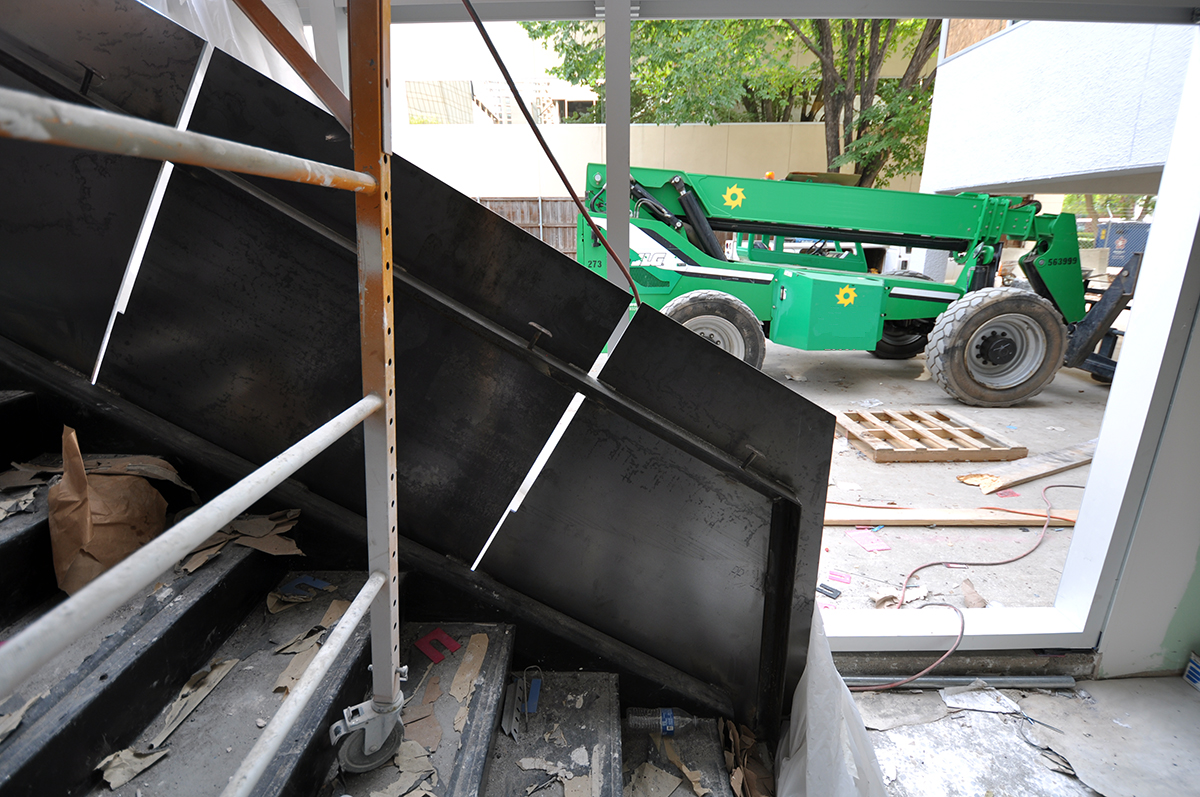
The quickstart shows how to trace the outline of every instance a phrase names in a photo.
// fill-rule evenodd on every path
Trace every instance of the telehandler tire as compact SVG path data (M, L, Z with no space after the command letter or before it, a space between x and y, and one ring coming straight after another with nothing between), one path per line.
M745 303L733 296L718 291L700 290L690 292L675 298L662 308L661 312L712 343L756 368L761 369L765 356L765 337L761 323Z
M927 366L934 380L947 392L965 404L986 407L1003 407L1017 404L1039 393L1051 382L1063 363L1067 341L1067 332L1061 316L1050 302L1036 294L1008 287L992 287L967 294L951 304L937 319L926 349Z

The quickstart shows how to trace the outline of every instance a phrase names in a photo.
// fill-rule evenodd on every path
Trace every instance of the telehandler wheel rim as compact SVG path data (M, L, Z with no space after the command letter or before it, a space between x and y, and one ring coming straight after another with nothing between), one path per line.
M705 315L688 320L682 324L688 329L739 359L744 359L746 354L746 346L742 334L732 322L722 317Z
M990 389L1008 389L1024 383L1040 368L1046 357L1047 343L1045 332L1033 319L1021 314L1004 314L989 320L972 334L963 353L967 369L974 380Z

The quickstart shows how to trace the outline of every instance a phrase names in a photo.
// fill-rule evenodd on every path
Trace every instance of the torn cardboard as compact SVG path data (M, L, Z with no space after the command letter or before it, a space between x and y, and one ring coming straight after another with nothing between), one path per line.
M669 797L683 780L655 766L649 762L644 762L634 772L631 784L632 797ZM739 791L735 788L735 794L740 795Z
M149 747L153 749L158 748L170 735L215 688L240 660L227 659L220 661L213 661L210 666L192 675L182 689L167 713L164 729L150 742Z
M304 556L303 552L291 538L282 536L297 525L300 509L289 509L266 515L242 514L205 540L193 550L193 554L182 566L184 570L190 573L212 559L228 544L236 544L255 549L271 555L293 555ZM176 522L186 517L185 513L176 516Z
M470 638L466 651L453 680L450 690L451 696L460 703L467 699L474 690L477 679L486 654L488 643L488 634L473 634Z
M59 587L69 594L73 594L161 533L166 527L166 500L145 478L133 475L87 475L75 431L64 426L63 441L63 475L61 481L48 490L49 525L55 573Z
M398 778L384 793L390 795L405 795L428 777L436 778L437 774L436 769L431 761L429 752L416 741L411 739L406 739L400 746L393 760L400 771Z
M21 723L25 714L32 705L49 694L49 690L46 690L30 698L19 708L12 712L0 716L0 742L3 742Z
M882 609L891 608L899 604L901 591L904 592L905 604L925 599L929 594L928 588L920 585L911 585L905 590L893 587L885 587L868 595L874 603L876 609Z
M964 579L960 586L964 596L966 608L986 608L987 604L987 600L980 595L974 587L970 579Z
M96 769L102 772L103 778L112 790L119 788L134 778L159 760L167 755L169 750L162 750L143 753L130 748L126 748L110 755L104 759L97 765Z
M11 515L29 511L34 502L37 487L30 487L26 490L15 492L10 495L0 495L0 521Z
M711 789L706 788L701 785L701 772L690 769L685 765L672 739L668 738L662 738L662 745L666 758L681 771L690 784L696 797L703 797L711 793ZM652 733L652 737L657 735Z

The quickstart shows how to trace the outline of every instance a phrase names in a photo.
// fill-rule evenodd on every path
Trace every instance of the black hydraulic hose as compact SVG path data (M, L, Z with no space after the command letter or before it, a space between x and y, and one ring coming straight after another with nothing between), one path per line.
M544 152L554 168L578 209L585 218L589 226L617 265L628 282L635 302L640 305L641 301L638 290L630 272L623 259L618 256L579 198L535 123L526 105L521 97L507 68L484 27L470 0L462 1L506 81L515 101Z

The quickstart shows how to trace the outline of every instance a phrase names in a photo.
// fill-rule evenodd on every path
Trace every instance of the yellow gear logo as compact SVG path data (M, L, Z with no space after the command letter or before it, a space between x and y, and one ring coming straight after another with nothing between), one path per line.
M731 208L737 208L741 206L745 196L745 191L735 184L728 188L723 197L725 201L725 205Z
M853 304L857 296L855 289L851 285L846 285L838 291L836 298L838 304L842 306L848 306Z

